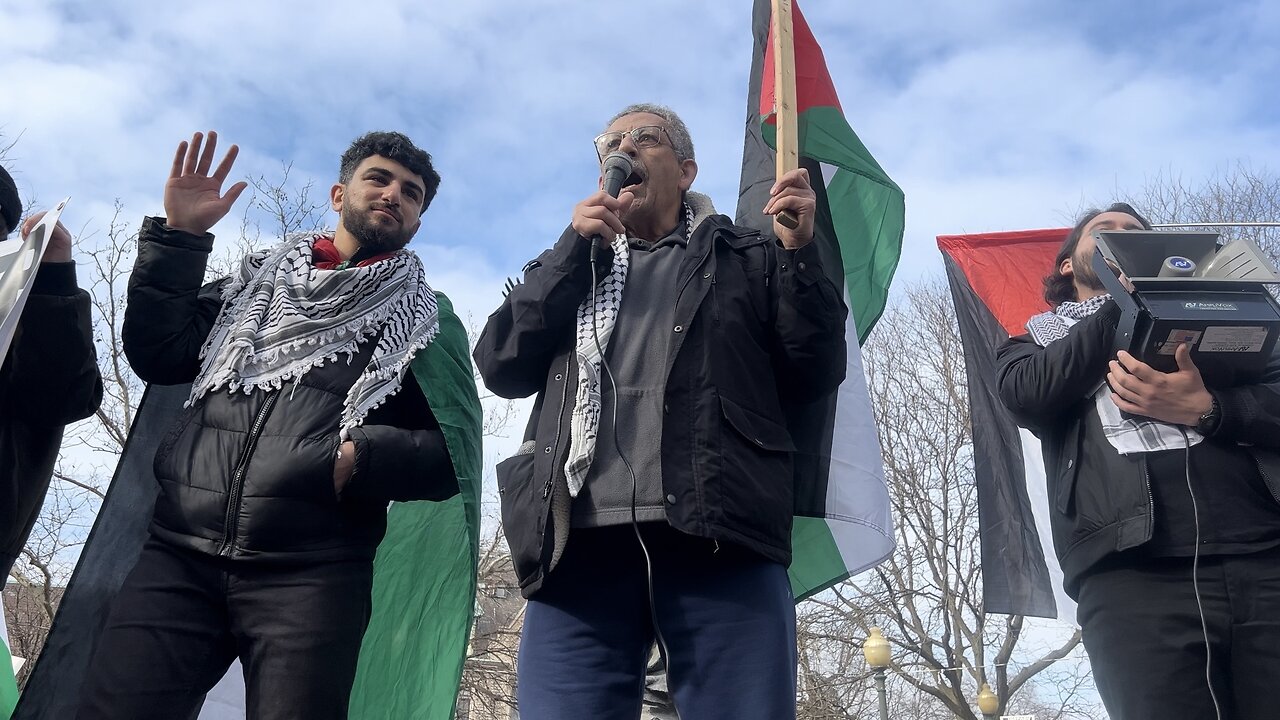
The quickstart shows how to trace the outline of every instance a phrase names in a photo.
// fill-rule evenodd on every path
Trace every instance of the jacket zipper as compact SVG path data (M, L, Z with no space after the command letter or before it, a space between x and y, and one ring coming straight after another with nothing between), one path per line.
M557 417L557 432L553 443L552 460L553 464L551 473L544 485L542 496L545 500L550 494L556 473L555 465L561 433L564 409L567 403L567 392L570 375L570 364L573 358L572 352L566 358L561 402Z
M1154 500L1151 487L1148 465L1144 457L1142 461L1142 470L1148 498L1148 514L1151 520L1150 526L1148 530L1148 540L1150 540L1154 533Z
M711 285L712 303L712 313L713 323L718 327L721 323L721 319L719 309L717 285L717 279L713 274L707 273L704 275L710 275L709 281Z
M263 426L268 415L279 397L279 389L271 392L258 412L234 474L226 512L224 540L217 554L225 556L229 555L235 538L238 532L238 520L245 473Z

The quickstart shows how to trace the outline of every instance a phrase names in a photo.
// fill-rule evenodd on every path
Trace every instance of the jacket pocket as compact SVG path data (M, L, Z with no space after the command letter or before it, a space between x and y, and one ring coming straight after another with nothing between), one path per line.
M719 400L723 418L718 446L719 465L715 472L708 474L703 483L703 492L710 520L776 550L785 552L789 546L795 499L793 454L796 448L787 427L768 416L747 408L721 395Z
M541 489L534 479L535 453L525 451L522 445L521 452L496 464L495 471L501 504L501 515L504 529L517 575L521 583L537 570L540 562L544 537L545 519L548 503L541 493Z
M748 409L721 395L719 396L723 416L731 427L748 442L762 450L776 452L794 452L796 449L789 432L784 425L768 417Z
M1075 505L1074 500L1076 480L1079 471L1078 462L1080 455L1080 435L1078 423L1063 437L1063 442L1059 449L1057 467L1052 469L1057 474L1053 486L1054 498L1057 511L1066 515L1072 514Z

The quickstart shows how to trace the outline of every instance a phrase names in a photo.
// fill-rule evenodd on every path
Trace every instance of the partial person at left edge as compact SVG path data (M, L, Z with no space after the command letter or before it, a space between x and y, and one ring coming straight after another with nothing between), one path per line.
M0 575L7 577L42 507L59 451L65 425L91 416L98 408L104 393L93 342L89 293L78 287L70 232L59 222L51 235L12 342L0 368ZM13 179L4 168L0 168L0 241L18 229L23 207ZM24 239L45 215L44 211L30 216L20 229Z

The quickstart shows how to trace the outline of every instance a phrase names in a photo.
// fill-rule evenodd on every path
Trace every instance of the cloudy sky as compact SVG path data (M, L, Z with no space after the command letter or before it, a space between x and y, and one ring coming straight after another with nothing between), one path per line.
M161 212L161 188L174 145L193 131L213 128L243 148L236 175L278 175L284 162L325 189L336 173L336 158L355 135L370 129L401 129L434 154L445 181L414 245L431 263L431 280L479 318L497 303L499 282L558 236L576 202L593 189L596 173L590 140L613 111L634 100L666 102L686 117L698 148L699 187L731 214L736 198L751 47L749 2L636 2L368 0L358 3L245 2L167 3L138 1L21 3L0 0L0 73L5 91L0 132L18 142L8 161L24 193L48 203L70 194L69 226L90 230L104 226L113 200L122 200L129 218ZM809 0L802 6L824 50L850 124L907 194L907 230L900 278L910 280L941 272L935 234L1063 225L1082 203L1105 200L1163 171L1198 179L1239 160L1274 169L1280 152L1280 105L1276 101L1280 2L1037 2L1013 0Z

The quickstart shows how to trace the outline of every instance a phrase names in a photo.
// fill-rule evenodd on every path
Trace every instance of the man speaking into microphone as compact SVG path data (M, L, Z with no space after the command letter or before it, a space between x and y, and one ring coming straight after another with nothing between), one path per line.
M789 209L799 219L795 230L774 222L775 238L736 225L690 188L698 171L687 126L667 107L640 103L619 111L594 142L603 169L599 189L574 206L571 224L554 246L526 265L524 279L489 318L474 354L487 387L502 397L538 396L520 451L497 466L503 521L522 591L529 599L518 666L518 703L522 720L574 717L634 719L639 712L647 657L655 641L663 655L676 708L683 718L795 718L795 614L786 568L791 556L793 444L784 423L784 407L831 392L845 378L845 305L824 273L812 237L816 199L803 168L779 177L762 212L773 215Z

